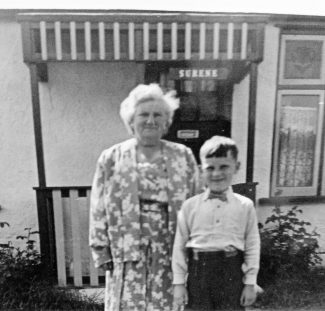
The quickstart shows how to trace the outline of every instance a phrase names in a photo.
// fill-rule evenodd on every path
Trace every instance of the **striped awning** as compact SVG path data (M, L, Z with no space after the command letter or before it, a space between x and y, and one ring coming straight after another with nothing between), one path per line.
M190 61L219 60L239 60L258 61L262 60L265 20L260 16L204 14L158 13L153 14L143 13L118 13L94 14L95 13L73 14L69 13L51 14L23 13L19 15L19 20L22 25L23 32L24 62L77 61L174 61L186 60Z

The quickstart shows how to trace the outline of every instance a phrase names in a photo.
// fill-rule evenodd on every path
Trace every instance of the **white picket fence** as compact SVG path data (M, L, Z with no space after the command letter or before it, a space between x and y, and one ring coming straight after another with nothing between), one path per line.
M62 196L62 190L52 190L53 206L56 248L57 273L58 283L59 286L67 286L68 279L72 277L74 286L84 286L83 277L89 278L89 282L88 286L99 286L99 275L103 275L94 265L88 244L89 218L89 206L90 190L85 190L87 196L79 196L79 191L72 189L67 191L69 195Z

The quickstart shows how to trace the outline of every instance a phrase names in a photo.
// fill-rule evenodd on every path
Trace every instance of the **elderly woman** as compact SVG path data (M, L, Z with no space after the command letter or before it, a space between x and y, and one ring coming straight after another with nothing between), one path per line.
M168 311L172 309L172 290L171 255L176 224L176 214L185 199L195 194L197 189L198 173L196 162L191 150L184 145L162 140L172 122L173 115L179 104L174 91L165 94L157 84L138 85L121 104L120 115L128 130L134 137L103 151L99 158L92 186L90 216L90 244L96 268L101 266L106 272L105 310L113 311L118 310L151 310Z

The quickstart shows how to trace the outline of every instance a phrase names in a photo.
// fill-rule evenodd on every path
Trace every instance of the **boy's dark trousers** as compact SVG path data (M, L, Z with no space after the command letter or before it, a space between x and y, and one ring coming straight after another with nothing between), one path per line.
M189 302L185 309L186 310L245 310L240 304L240 298L244 286L242 281L243 275L241 267L243 263L243 252L239 251L231 256L224 252L202 252L196 253L189 249L188 279L187 286L189 298Z

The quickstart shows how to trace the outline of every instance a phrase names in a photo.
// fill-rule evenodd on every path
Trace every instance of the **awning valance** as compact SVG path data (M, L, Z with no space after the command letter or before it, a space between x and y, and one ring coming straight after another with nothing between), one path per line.
M70 61L174 61L186 60L188 61L233 60L251 61L255 62L262 61L265 17L258 15L199 14L169 13L99 13L69 14L65 13L57 14L39 14L35 13L21 13L18 17L23 29L24 61L30 63Z

